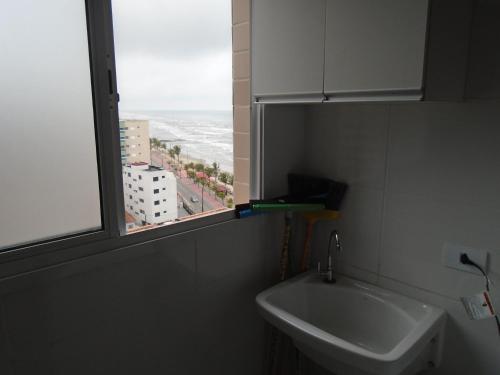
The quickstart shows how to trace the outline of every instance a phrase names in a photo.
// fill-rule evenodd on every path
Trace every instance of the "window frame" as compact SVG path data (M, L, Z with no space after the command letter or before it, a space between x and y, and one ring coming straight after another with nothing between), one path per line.
M96 142L97 164L99 180L102 226L100 230L79 233L20 245L0 250L0 278L14 275L83 258L101 253L206 227L235 219L234 209L188 220L170 225L127 234L125 218L125 204L123 188L123 178L118 110L119 95L117 91L111 0L83 0L86 8L87 28L94 120Z
M84 0L85 4L89 61L89 72L91 85L97 162L100 195L101 221L101 229L88 231L31 242L27 244L20 244L0 250L0 264L6 260L49 252L57 249L70 247L85 243L102 240L111 237L116 231L116 222L117 214L112 211L113 201L109 193L114 189L115 179L108 178L110 160L115 156L116 147L104 147L104 143L109 142L111 129L102 125L108 122L111 113L104 109L103 103L109 102L110 107L112 102L105 87L109 87L109 80L104 77L100 68L102 64L102 54L98 51L103 51L104 41L97 37L102 30L104 12L99 12L98 1L94 0Z

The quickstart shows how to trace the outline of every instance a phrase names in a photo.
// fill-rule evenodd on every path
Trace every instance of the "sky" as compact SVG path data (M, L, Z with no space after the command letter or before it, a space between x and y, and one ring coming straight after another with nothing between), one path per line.
M120 111L147 110L231 110L232 100L231 0L112 0L118 91L120 95Z

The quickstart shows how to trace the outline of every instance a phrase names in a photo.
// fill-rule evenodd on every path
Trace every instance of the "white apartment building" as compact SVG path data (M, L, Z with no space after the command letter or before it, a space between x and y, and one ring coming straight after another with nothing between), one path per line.
M120 120L120 133L121 155L122 163L123 165L133 163L142 162L149 163L151 162L150 151L149 121L145 120Z
M138 223L155 224L163 223L177 219L178 215L177 196L177 182L173 173L158 167L150 166L148 163L138 162L125 165L123 169L124 194L125 198L125 210L136 219Z

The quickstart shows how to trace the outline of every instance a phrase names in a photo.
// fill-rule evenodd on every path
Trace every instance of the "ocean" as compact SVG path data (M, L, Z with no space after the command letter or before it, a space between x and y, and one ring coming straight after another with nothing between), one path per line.
M192 158L202 160L209 164L215 161L219 163L221 171L233 172L233 120L232 111L173 111L151 110L120 111L120 119L141 119L150 121L150 137L154 137L166 143L168 148L178 144L181 148L181 157Z

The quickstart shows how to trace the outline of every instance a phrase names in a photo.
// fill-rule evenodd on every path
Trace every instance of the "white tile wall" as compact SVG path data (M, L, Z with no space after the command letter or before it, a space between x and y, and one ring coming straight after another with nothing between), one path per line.
M326 254L329 235L332 229L337 229L342 235L342 246L346 249L340 253L336 254L336 260L346 266L352 266L373 273L378 273L378 267L380 247L380 233L383 199L383 190L379 189L357 188L350 188L346 196L342 209L341 217L338 221L332 222L318 222L315 237L315 242L319 242L323 244L322 255Z
M496 0L477 0L473 3L477 5L474 11L473 30L471 41L469 68L469 78L467 88L469 98L498 98L500 94L500 71L498 68L500 65L500 50L498 47L498 37L500 34L500 24L497 17L500 13L500 3Z
M273 264L279 264L280 222L269 217L256 217L221 224L146 243L10 279L9 285L0 296L0 371L1 375L20 374L174 374L178 375L207 374L229 374L256 375L262 368L265 355L265 323L257 314L254 299L257 293L274 283L278 274Z
M460 104L452 103L423 103L419 105L395 105L391 107L391 129L388 150L389 155L387 189L391 192L418 194L424 196L440 196L476 205L486 204L488 208L500 208L500 201L497 197L500 186L500 174L491 172L496 168L500 168L500 157L498 151L500 107L496 103L486 102Z
M442 266L442 251L446 242L455 243L476 248L489 250L493 264L492 271L497 271L498 259L500 255L500 240L498 233L500 222L500 212L466 204L451 199L387 193L384 215L384 228L382 236L381 268L380 273L385 276L391 277L431 291L455 298L483 287L483 280L475 275Z
M273 198L287 194L288 187L287 182L287 174L290 172L301 173L305 159L303 146L305 129L304 126L304 120L305 112L303 106L276 105L266 106L263 135L264 141L264 158L265 162L263 170L264 199Z
M254 273L255 268L261 266L261 256L259 250L249 251L248 246L252 241L259 242L261 237L260 224L258 220L253 219L251 220L240 220L231 222L225 225L205 228L197 232L196 240L197 256L197 271L198 285L203 288L211 283L230 278L235 277L239 274L247 274L250 268Z
M310 116L306 122L308 141L314 150L307 152L309 165L311 171L323 174L327 178L330 174L338 179L349 181L351 187L360 188L380 189L384 188L386 160L386 150L388 126L389 106L382 104L378 105L360 104L346 105L329 104L312 106ZM311 124L321 123L321 131L314 131Z
M339 270L354 277L364 279L443 307L449 312L447 347L442 367L432 373L441 374L472 374L491 375L500 373L498 355L500 344L494 321L469 322L458 297L480 292L485 285L481 277L442 266L442 248L446 242L488 250L490 254L492 278L500 283L500 101L480 101L459 103L365 104L348 104L311 106L307 117L306 148L307 165L311 173L345 181L350 185L342 210L342 218L336 223L320 223L315 233L314 252L324 256L329 229L338 228L344 241L344 250L337 259ZM494 301L500 309L500 293L494 291Z

